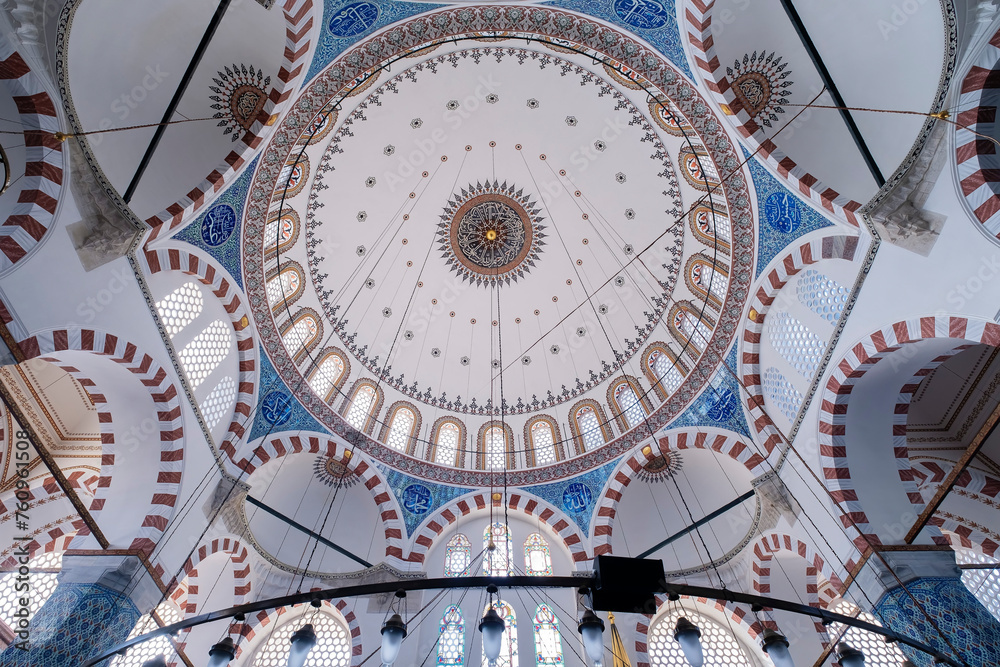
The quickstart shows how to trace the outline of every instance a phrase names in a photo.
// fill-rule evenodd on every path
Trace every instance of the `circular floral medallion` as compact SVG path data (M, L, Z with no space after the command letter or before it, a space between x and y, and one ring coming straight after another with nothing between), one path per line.
M506 183L488 182L464 188L445 207L437 233L446 263L464 279L482 285L514 281L526 274L538 258L544 236L535 204L527 194Z

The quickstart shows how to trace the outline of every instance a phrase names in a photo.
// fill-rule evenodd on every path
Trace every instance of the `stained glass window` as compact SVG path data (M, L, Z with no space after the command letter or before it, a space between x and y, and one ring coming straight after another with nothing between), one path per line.
M812 269L808 269L802 273L798 281L796 292L800 302L821 317L831 323L836 323L845 308L849 295L849 291L837 282Z
M776 316L767 318L769 338L774 349L783 357L804 377L810 379L815 375L820 360L823 356L826 346L823 340L810 331L808 327L800 321L787 313L782 312Z
M525 569L526 575L552 575L552 564L549 546L543 536L540 533L536 532L528 536L524 544Z
M460 432L459 426L451 422L444 422L439 428L436 442L435 459L435 463L442 465L456 465Z
M576 413L575 417L579 433L580 433L584 443L585 450L590 451L600 446L605 442L599 419L595 410L592 406L583 406Z
M680 386L684 377L676 363L662 350L656 349L649 354L648 361L650 367L655 377L659 378L662 387L666 392L671 393L677 390Z
M501 652L496 662L491 665L484 653L482 657L482 667L518 667L518 654L515 612L509 604L498 600L493 603L493 607L506 624L503 633L501 643ZM488 606L484 611L488 611Z
M305 619L299 617L286 623L272 632L264 646L259 649L251 663L252 667L286 667L291 635L307 622L313 625L317 638L317 643L309 653L304 667L349 667L352 653L352 644L349 631L341 622L328 613L321 611L317 613L307 613Z
M405 451L410 438L412 434L413 427L415 423L415 414L408 408L404 407L400 407L394 412L388 435L386 439L386 443L393 448L399 451Z
M551 424L547 421L543 419L539 419L532 424L530 431L531 443L535 457L535 461L537 465L547 465L556 462L553 430Z
M690 667L673 635L677 619L682 615L699 627L704 655L704 667L759 667L759 663L748 648L742 645L733 635L728 628L697 612L687 609L668 612L657 621L649 631L647 646L651 667Z
M906 658L896 644L888 644L881 635L873 633L854 627L845 627L838 623L832 623L828 628L829 638L837 643L844 642L865 653L865 667L898 667ZM852 616L862 621L876 625L882 625L878 619L869 613L860 610L857 606L846 600L842 600L830 610L846 616Z
M1000 620L1000 570L994 569L963 569L961 579L966 587L990 612L994 617ZM956 551L956 561L959 565L966 564L991 565L1000 562L996 559L971 549L959 548Z
M332 390L340 379L344 372L345 366L341 357L335 353L330 353L322 361L310 381L310 386L317 395L325 401Z
M213 429L231 408L236 395L236 384L232 377L227 376L222 379L205 399L201 407L204 418L209 429Z
M506 524L502 522L495 522L485 527L483 539L484 552L483 563L484 574L488 576L510 576L510 558L512 551L512 543L510 531ZM490 550L489 545L491 535L496 549Z
M216 320L183 348L179 351L178 355L191 385L192 389L197 388L218 366L225 358L229 352L232 345L232 325L221 320Z
M536 609L534 620L534 638L537 666L551 666L563 664L563 658L558 620L548 605L540 604Z
M630 429L642 423L646 416L645 410L630 383L626 381L621 383L615 388L614 397L620 412L624 417Z
M54 592L58 582L58 573L61 568L63 552L50 552L32 558L29 564L31 575L29 581L30 589L28 622ZM25 593L16 591L18 572L9 573L0 573L0 619L10 627L14 627L17 618L13 615L19 610L19 600Z
M452 537L446 545L445 560L445 576L450 577L454 577L461 576L466 574L471 561L471 544L468 538L463 534L459 533Z
M773 367L769 367L765 371L763 378L763 387L766 395L790 421L794 421L803 400L803 396L784 376L780 371Z
M503 427L498 426L488 428L484 435L484 444L486 456L486 470L501 470L505 469L505 440Z
M457 605L451 605L444 612L440 626L440 635L437 648L437 665L460 667L464 664L464 640L465 636L464 619L461 610Z
M362 384L356 391L347 414L346 420L350 425L359 430L364 430L367 424L368 419L376 398L375 389L370 385L366 384Z
M179 663L174 647L168 638L161 635L130 648L125 656L116 656L111 663L111 667L140 667L146 662L161 655L166 657L168 664L172 662ZM165 626L183 620L183 613L170 601L165 601L156 607L156 612ZM139 620L130 633L128 639L153 631L159 627L151 614L145 614Z
M292 356L297 355L300 351L313 343L319 335L319 326L315 318L312 315L306 314L296 320L295 322L282 336L283 342L286 348Z
M157 308L168 334L172 337L176 335L201 314L203 307L203 298L201 290L195 282L189 282L175 290L156 303Z

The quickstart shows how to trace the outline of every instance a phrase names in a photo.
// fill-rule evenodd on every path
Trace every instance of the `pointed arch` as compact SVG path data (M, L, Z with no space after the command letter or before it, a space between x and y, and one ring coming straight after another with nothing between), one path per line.
M306 283L301 265L296 261L285 260L279 268L275 267L268 271L265 278L266 282L265 291L273 313L277 314L292 306L304 293Z
M380 391L375 381L367 378L360 378L355 381L342 402L340 412L349 425L366 434L371 435L384 400L384 393Z
M533 629L536 667L555 667L563 664L563 654L560 633L560 625L558 619L548 604L541 603L536 608L533 620Z
M609 385L607 392L607 400L608 404L621 432L626 432L639 425L652 413L652 406L638 379L634 376L624 375L612 381Z
M439 465L451 465L460 468L465 467L465 454L467 447L467 432L465 424L461 420L451 417L440 417L434 423L431 430L430 443L427 447L426 459Z
M282 341L294 363L301 364L311 351L315 349L323 338L323 327L321 319L312 308L302 308L280 326L279 330Z
M524 559L525 566L524 570L526 574L538 576L547 576L552 574L552 561L548 543L540 532L534 532L527 537L523 545Z
M412 456L416 447L416 439L422 425L422 417L416 406L407 401L397 401L390 406L386 413L386 417L382 424L379 440L392 448Z
M706 347L711 338L716 322L710 315L701 308L686 300L675 303L670 309L668 319L668 328L677 344L693 358L697 358Z
M279 211L275 210L270 213L264 229L264 253L265 261L269 260L275 255L280 256L285 253L297 242L300 232L300 221L298 213L289 206L285 206Z
M309 386L313 391L324 403L331 404L336 396L340 391L350 374L351 370L350 362L346 354L337 347L331 346L322 350L317 356L318 360L308 378Z
M692 292L700 297L718 312L720 312L728 290L729 274L729 266L723 262L709 256L704 251L690 255L685 265L684 277L687 285Z
M498 421L491 421L481 425L477 438L477 469L482 470L513 470L516 466L513 434L509 425Z
M287 623L292 622L296 611L300 614L309 607L299 605L292 607L280 607L276 609L259 611L248 617L245 623L231 623L229 636L235 640L241 638L237 645L235 664L250 664L249 661L241 662L247 647L259 636L264 637L263 643L255 645L252 652L254 656L275 633L281 631ZM356 614L345 599L323 600L320 607L321 612L331 617L346 630L346 638L350 645L348 665L356 667L363 661L362 633ZM287 653L287 637L283 637L281 649L283 655ZM340 663L335 663L331 660L329 664L333 667L339 667Z
M657 341L647 346L642 356L641 364L643 371L657 396L662 400L666 400L675 391L679 388L688 372L688 368L679 357L665 342Z
M518 643L516 614L512 606L507 602L498 599L491 605L487 605L484 614L491 606L505 623L501 641L501 651L498 659L492 663L488 661L484 652L482 658L482 667L518 667Z
M484 576L499 576L503 577L510 576L514 569L513 557L514 559L512 536L509 525L504 522L497 520L487 524L483 532L483 550L484 554L482 564ZM494 548L489 548L491 542Z
M564 445L558 423L555 419L547 415L539 415L525 422L524 431L526 467L544 466L561 461L566 458Z
M464 642L465 638L465 621L459 605L449 605L445 610L441 618L437 651L437 665L444 667L463 667L465 660Z
M461 533L457 533L446 543L445 564L444 573L446 577L452 577L467 576L469 573L469 567L472 561L471 542L465 534Z
M600 403L592 398L579 400L571 407L569 417L570 432L576 447L576 454L582 454L597 448L613 439L614 435L611 426Z
M695 206L689 214L689 225L695 238L710 248L719 250L728 256L731 251L731 224L723 198L713 198L709 204L700 204Z
M719 186L720 182L718 170L713 159L702 145L691 145L685 142L678 155L678 161L679 169L687 182L694 188L701 191L707 192Z

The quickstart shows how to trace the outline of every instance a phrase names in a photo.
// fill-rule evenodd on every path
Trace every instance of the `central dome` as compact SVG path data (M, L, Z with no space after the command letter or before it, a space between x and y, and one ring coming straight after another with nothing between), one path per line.
M489 285L516 280L527 273L538 258L543 237L540 213L528 196L513 186L487 182L485 186L479 183L464 189L451 200L445 208L438 229L440 248L448 265L465 279L484 285Z

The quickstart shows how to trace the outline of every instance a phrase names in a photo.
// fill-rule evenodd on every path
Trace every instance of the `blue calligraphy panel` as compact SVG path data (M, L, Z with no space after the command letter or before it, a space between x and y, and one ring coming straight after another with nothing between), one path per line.
M275 426L280 426L287 422L291 416L293 403L291 397L287 394L277 391L273 391L266 395L261 404L260 410L263 417L267 422Z
M427 512L432 505L433 499L430 489L422 484L411 484L403 489L402 502L404 509L414 514L423 514Z
M201 229L201 236L204 243L209 246L214 247L221 245L227 241L236 227L236 214L232 206L225 204L219 204L208 211L202 220Z
M662 4L656 0L614 0L613 8L618 17L626 24L642 29L655 29L664 26L668 19L668 13Z
M589 486L581 482L573 482L567 486L563 493L563 505L566 510L572 513L580 513L586 511L589 507L593 499L593 493Z
M707 412L707 416L714 421L722 423L727 421L738 407L738 400L735 394L729 388L723 387L717 393L715 401L711 404Z
M802 213L800 205L792 194L781 191L773 193L766 198L764 206L765 217L770 226L776 230L785 233L792 233L796 231L802 222Z
M371 2L358 2L347 5L332 17L328 26L331 33L336 37L352 37L363 33L375 24L379 16L379 7Z

